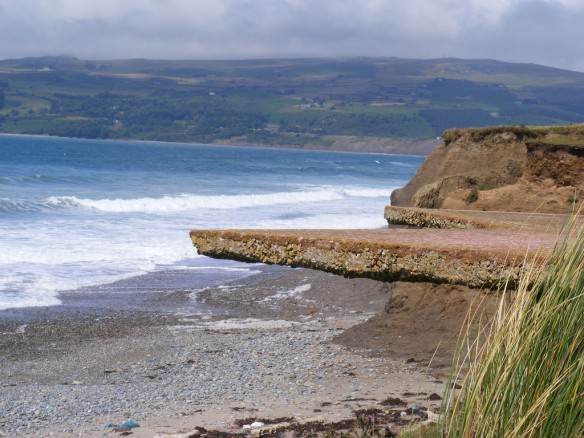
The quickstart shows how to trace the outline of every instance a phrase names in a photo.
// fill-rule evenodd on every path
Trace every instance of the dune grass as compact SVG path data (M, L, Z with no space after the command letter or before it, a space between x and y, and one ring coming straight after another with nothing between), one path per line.
M416 438L445 437L452 438L527 437L584 438L584 225L575 226L575 221L565 229L553 255L543 269L526 269L515 292L503 287L498 313L490 324L479 329L471 322L477 320L477 314L470 315L467 329L461 336L460 346L455 357L442 408L443 413L439 425L404 431L399 437ZM461 380L461 388L456 390L454 384Z
M577 227L572 224L565 232L546 268L525 271L516 292L503 289L504 295L494 321L473 339L468 332L466 344L459 350L445 397L443 422L434 436L453 437L544 437L571 438L584 436L584 226ZM462 388L458 390L452 389L454 381L463 375Z

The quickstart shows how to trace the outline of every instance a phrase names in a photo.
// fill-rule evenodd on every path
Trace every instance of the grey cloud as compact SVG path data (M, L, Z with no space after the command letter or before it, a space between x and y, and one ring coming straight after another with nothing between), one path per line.
M464 54L480 53L484 57L517 62L536 63L569 69L582 70L584 66L584 47L578 43L584 36L582 25L584 18L584 10L570 10L553 3L537 0L531 0L519 4L503 17L500 23L496 26L487 26L473 30L469 29L467 33L468 37L462 48Z

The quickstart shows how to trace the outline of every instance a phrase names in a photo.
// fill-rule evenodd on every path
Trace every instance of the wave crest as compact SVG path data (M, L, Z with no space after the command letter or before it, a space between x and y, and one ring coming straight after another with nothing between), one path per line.
M48 207L54 209L77 207L88 208L106 212L117 212L121 213L144 212L160 213L207 209L234 209L267 206L282 204L289 204L332 201L339 200L349 197L389 197L391 190L383 189L369 189L353 188L351 189L334 189L292 192L283 192L268 194L231 195L204 196L196 195L166 196L159 198L148 197L129 199L103 199L97 200L78 198L74 196L50 197L42 202Z

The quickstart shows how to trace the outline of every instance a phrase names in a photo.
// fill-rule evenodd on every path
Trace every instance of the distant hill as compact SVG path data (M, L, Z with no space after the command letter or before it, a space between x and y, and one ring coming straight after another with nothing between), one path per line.
M106 61L82 60L72 57L41 57L0 61L0 132L55 135L71 137L136 139L210 143L252 144L293 147L393 152L426 153L436 142L432 141L446 129L495 125L554 125L584 122L584 74L531 64L517 64L488 60L466 60L449 58L426 60L386 58L308 59L284 59L229 61L166 61L139 59Z

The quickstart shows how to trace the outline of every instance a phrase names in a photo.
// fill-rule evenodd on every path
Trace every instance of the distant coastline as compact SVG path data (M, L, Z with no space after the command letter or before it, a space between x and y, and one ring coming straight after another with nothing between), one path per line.
M303 145L285 144L281 145L242 141L235 141L229 144L217 141L210 144L217 145L256 147L283 149L324 151L339 152L368 153L376 153L402 155L425 156L429 154L432 150L440 144L441 140L437 139L425 139L403 138L352 136L327 136L317 141Z
M446 129L502 125L511 126L543 126L579 123L584 119L584 74L534 65L530 66L489 60L435 59L422 62L395 58L305 59L249 61L180 61L146 60L89 61L70 57L42 57L0 61L0 132L34 134L77 138L155 141L314 150L401 154L426 156L439 142Z
M135 142L159 144L174 144L197 145L220 147L244 147L283 150L295 150L348 153L418 156L427 156L434 148L440 144L440 140L434 139L419 140L415 139L402 139L371 137L339 137L335 143L316 142L305 145L281 144L268 144L239 141L235 141L230 143L217 141L210 143L156 140L147 140L131 138L109 139L96 139L80 137L73 137L42 134L12 133L0 132L0 137L4 136L36 138L50 138L72 140L103 141L108 142Z

